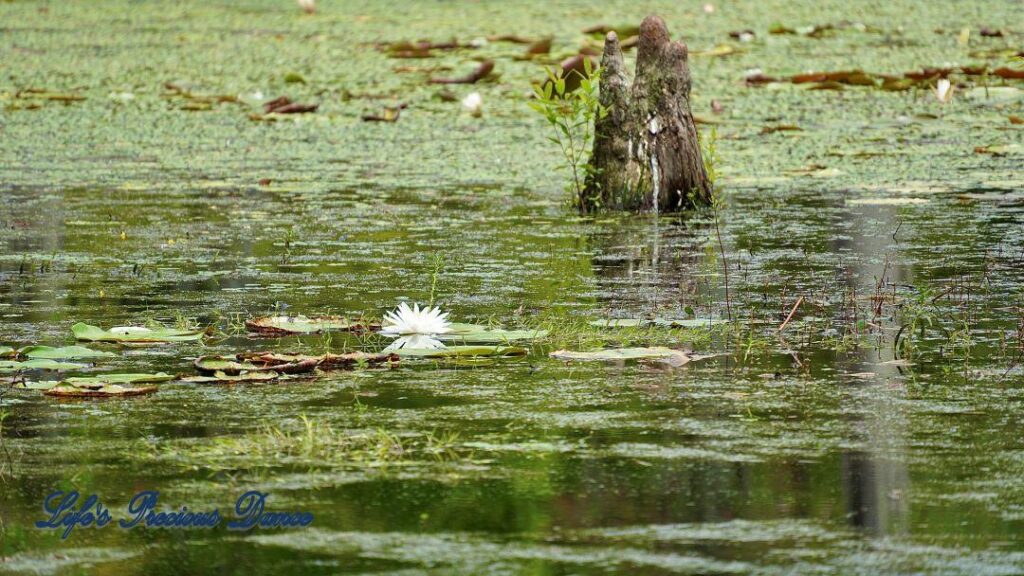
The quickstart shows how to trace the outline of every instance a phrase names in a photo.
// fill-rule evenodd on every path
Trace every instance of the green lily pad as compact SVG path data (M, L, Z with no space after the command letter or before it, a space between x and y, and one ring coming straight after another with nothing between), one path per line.
M639 347L637 348L628 348L612 349L584 352L564 350L555 351L550 353L551 358L567 361L594 361L615 362L633 360L653 360L666 363L675 366L681 366L693 360L705 357L693 355L677 350L664 347Z
M13 372L23 370L34 370L38 369L45 370L73 370L77 369L88 368L90 365L77 363L63 362L51 359L41 358L36 359L30 359L22 362L14 361L0 361L0 372Z
M134 396L150 394L157 391L157 386L124 386L117 384L109 384L96 387L82 387L62 382L51 388L44 390L43 395L67 398L92 398L115 397Z
M183 330L163 328L125 327L114 328L110 330L105 330L98 327L79 322L72 326L72 331L76 339L84 341L127 343L151 343L197 341L203 338L204 330Z
M497 344L517 341L532 340L542 338L549 333L545 330L507 330L499 328L491 328L482 325L455 323L451 323L450 332L432 336L439 340L486 344L493 343Z
M113 352L94 350L86 347L80 346L52 347L48 346L35 345L22 348L18 352L19 355L34 359L36 358L55 359L76 359L87 358L108 357L115 356Z
M7 346L0 346L0 358L5 357L12 357L16 355L14 348Z
M58 381L24 381L16 383L15 388L29 390L47 390L56 386L61 383Z
M519 347L495 346L451 346L446 348L428 349L416 349L402 348L395 351L398 356L414 358L456 358L481 357L523 356L529 353L527 349Z
M300 315L298 316L276 316L264 317L247 320L245 324L247 329L256 334L267 336L281 336L295 334L312 334L330 331L348 331L379 330L380 326L361 321L351 320L337 316L308 317Z
M122 373L106 374L88 377L72 377L66 379L60 383L83 388L96 388L108 385L140 383L149 383L164 382L173 380L175 376L161 372L156 374L138 373Z
M283 376L277 372L267 371L244 372L237 374L229 374L222 371L217 371L210 375L191 376L182 379L182 381L192 383L202 383L225 384L245 382L258 382L275 381Z

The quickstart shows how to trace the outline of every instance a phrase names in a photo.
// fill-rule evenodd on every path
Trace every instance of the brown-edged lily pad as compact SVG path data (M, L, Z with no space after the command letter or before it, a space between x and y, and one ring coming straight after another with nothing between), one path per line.
M206 356L198 358L193 362L194 366L201 374L210 375L220 372L229 375L236 375L261 371L294 374L309 373L314 371L319 363L316 357L287 358L275 357L274 353L264 352L250 355L242 354L234 356Z
M62 398L103 398L136 396L152 394L157 391L157 386L124 386L117 384L109 384L96 387L82 387L64 383L60 383L55 386L43 391L43 395Z
M107 374L85 377L73 377L63 380L62 383L83 387L95 388L110 384L154 383L172 381L176 376L162 372L157 373L119 373Z
M332 331L352 331L379 330L380 326L357 320L352 320L338 316L321 316L317 317L295 316L285 316L281 315L257 318L246 321L245 326L251 332L263 336L283 336L295 334L313 334Z
M306 374L312 372L318 368L326 371L330 370L351 369L361 366L382 366L398 362L399 358L396 354L355 352L343 354L327 354L319 356L269 352L245 352L232 356L210 356L198 358L194 362L195 368L202 374L210 375L219 371L229 375L237 375L247 372L275 372L283 374Z
M225 384L278 381L283 376L277 372L267 371L256 371L244 372L237 374L229 374L223 371L217 371L210 375L205 375L193 376L182 378L182 382L205 384Z

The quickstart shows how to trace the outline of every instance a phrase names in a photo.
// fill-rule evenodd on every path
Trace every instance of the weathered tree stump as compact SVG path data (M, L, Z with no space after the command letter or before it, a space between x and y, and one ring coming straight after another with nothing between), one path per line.
M665 212L679 211L700 204L710 204L711 188L701 155L697 132L689 104L691 82L686 44L670 41L666 25L660 17L652 15L645 18L640 27L635 77L631 85L625 71L621 48L615 32L608 32L604 47L599 99L609 113L595 122L595 137L586 188L580 209L587 211L602 209Z

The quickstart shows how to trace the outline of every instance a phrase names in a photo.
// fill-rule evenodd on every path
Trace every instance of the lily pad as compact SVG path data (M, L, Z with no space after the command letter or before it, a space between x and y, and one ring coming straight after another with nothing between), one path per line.
M440 340L453 341L467 343L498 344L516 341L533 340L545 337L549 332L545 330L508 330L472 324L452 323L450 327L451 331L445 334L435 335L433 337Z
M125 327L114 328L107 330L80 322L71 327L76 340L85 341L127 343L150 343L196 341L201 340L204 334L203 330L183 330L163 328Z
M293 374L308 373L318 368L324 370L351 369L361 365L376 366L396 362L400 359L396 354L384 353L377 354L361 352L355 352L344 354L327 354L320 356L266 352L248 352L230 356L214 356L198 358L193 364L200 373L208 375L221 371L229 375L238 375L244 372L276 372L284 374Z
M124 386L117 384L110 384L97 387L81 387L65 383L60 383L55 386L43 391L43 395L66 398L93 398L116 397L134 396L151 394L157 391L157 386Z
M480 357L523 356L527 354L528 350L520 347L498 346L451 346L443 348L419 349L402 348L395 351L398 356L414 358L457 358Z
M653 360L666 363L675 366L680 366L700 357L677 350L664 347L639 347L637 348L628 348L612 349L584 352L564 350L560 350L550 353L551 357L566 361L593 361L616 362L631 360Z
M23 381L16 384L14 388L29 390L47 390L56 386L61 383L58 381Z
M81 346L76 346L56 347L36 345L23 348L18 351L19 355L34 359L36 358L45 359L74 359L89 358L108 357L115 356L113 352L95 350Z
M182 381L192 383L225 384L248 382L260 382L275 381L282 377L278 372L266 371L244 372L235 375L229 374L222 371L217 371L210 375L191 376L182 379Z
M15 356L15 349L11 347L7 346L0 346L0 358L5 357L10 357Z
M175 379L174 375L158 372L160 373L123 373L105 374L87 377L73 377L65 379L62 383L84 388L94 388L116 384L149 383L165 382Z
M328 331L348 331L379 330L380 326L335 316L308 317L299 315L300 316L279 316L261 317L246 321L246 328L254 333L265 336L281 336L295 334L313 334Z
M210 375L220 372L230 375L237 375L262 371L269 372L294 374L311 372L317 368L318 360L314 357L287 360L281 359L270 360L271 353L264 353L265 357L257 357L254 362L244 358L242 354L235 356L208 356L197 358L193 363L196 370L205 375Z
M37 359L30 359L22 362L14 361L0 361L0 372L13 372L23 370L74 370L90 367L86 364L63 362L57 360L44 358Z

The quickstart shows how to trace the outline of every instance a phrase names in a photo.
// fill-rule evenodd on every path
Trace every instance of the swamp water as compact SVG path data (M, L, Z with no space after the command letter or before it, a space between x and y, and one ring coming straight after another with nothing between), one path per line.
M72 344L70 325L193 322L218 328L206 342L137 347L89 345L118 355L82 372L192 372L195 356L263 349L314 352L382 348L384 339L343 334L252 340L240 324L286 304L289 313L381 316L403 298L425 303L432 293L455 321L549 328L527 357L456 363L404 362L394 369L327 373L316 380L228 386L165 383L153 397L63 403L26 389L5 393L0 491L0 573L558 574L831 573L1020 574L1024 569L1024 373L1021 369L1024 271L1024 131L1007 118L1022 115L1021 80L968 76L945 106L926 89L889 92L861 85L818 91L786 82L747 87L743 77L756 67L768 76L855 69L891 75L933 66L1007 66L1006 53L1021 49L1024 8L1019 2L717 2L710 14L697 2L509 2L321 3L318 14L306 16L291 2L0 2L0 345ZM526 104L529 82L578 48L588 25L638 23L646 12L658 12L691 46L695 115L716 124L730 288L727 294L711 216L578 218L566 204L557 154ZM306 510L316 515L312 528L274 531L76 529L68 539L32 527L52 489L98 493L119 518L132 493L158 488L164 506L227 510L246 489L268 492L274 510ZM552 349L654 344L719 355L680 366L559 362L546 356ZM551 56L527 62L522 45L497 41L417 59L391 59L374 44L419 39L469 41L501 34L556 38ZM734 322L709 328L591 328L587 320L642 317L724 319L730 309ZM425 78L467 73L481 56L495 60L497 77L470 86L429 86ZM260 102L283 95L320 106L315 113L260 122ZM394 124L359 120L401 101L409 105ZM458 100L475 90L484 98L482 119L462 112ZM750 43L728 35L746 28L756 35ZM778 330L800 296L804 299L780 336ZM979 35L981 27L1006 30L1002 37ZM795 34L768 34L777 23ZM820 34L802 27L836 24Z

